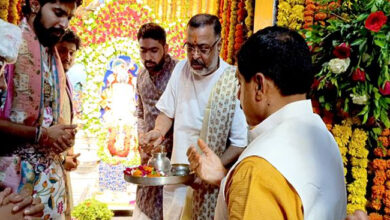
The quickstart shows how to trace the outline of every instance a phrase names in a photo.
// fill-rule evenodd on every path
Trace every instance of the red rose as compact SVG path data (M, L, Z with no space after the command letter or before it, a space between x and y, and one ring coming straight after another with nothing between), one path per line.
M390 81L386 81L383 87L379 88L380 93L385 96L390 95Z
M337 45L333 51L333 53L337 58L341 59L344 59L350 57L350 46L345 43L343 43L338 46Z
M381 28L387 21L387 17L385 15L382 11L376 11L378 12L371 13L368 17L365 22L365 25L366 29L376 32L378 32Z
M321 80L316 78L313 80L312 86L311 84L311 88L315 90L316 89L317 89L319 85Z
M362 69L358 68L353 72L352 77L352 78L354 81L358 81L365 82L366 78L365 76L365 72Z

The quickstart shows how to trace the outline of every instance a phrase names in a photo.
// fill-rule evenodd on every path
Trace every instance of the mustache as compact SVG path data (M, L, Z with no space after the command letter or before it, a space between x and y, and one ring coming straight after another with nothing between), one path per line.
M64 35L65 31L65 30L61 28L56 28L52 27L48 29L48 32L54 34L55 34L61 37Z
M157 63L152 61L145 61L145 65L152 64L153 65L157 65Z
M199 60L191 60L191 65L198 65L205 66L203 62Z

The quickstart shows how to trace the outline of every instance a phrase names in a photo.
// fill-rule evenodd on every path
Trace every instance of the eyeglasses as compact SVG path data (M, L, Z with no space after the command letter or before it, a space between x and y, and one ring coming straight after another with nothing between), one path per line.
M196 45L198 44L193 45L187 42L183 45L183 48L186 48L187 52L192 54L195 53L195 52L197 48L199 52L204 55L209 55L218 41L221 39L219 37L211 46L207 44L202 44Z

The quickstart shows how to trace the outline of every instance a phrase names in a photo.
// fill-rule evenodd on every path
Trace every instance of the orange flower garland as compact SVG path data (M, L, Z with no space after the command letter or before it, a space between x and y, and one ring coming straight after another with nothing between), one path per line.
M339 7L340 7L340 2L333 1L327 4L321 4L314 0L306 0L305 5L306 5L304 11L304 23L303 28L306 29L311 29L311 26L315 24L325 25L325 20L333 17L329 15L332 14L330 13Z
M227 55L228 36L229 30L230 17L229 15L230 11L229 10L229 0L224 0L223 3L223 8L221 12L222 14L222 30L221 37L223 41L222 40L221 56L225 61L227 57Z
M245 5L244 0L240 0L240 1L238 4L237 19L237 23L235 33L235 37L234 50L235 52L239 50L241 46L244 41L244 25L243 25L245 13Z
M8 22L15 24L17 24L19 20L18 7L19 0L11 0L9 1L8 18Z
M237 0L232 0L231 2L230 11L231 9L230 20L229 36L228 41L228 50L227 57L226 61L230 64L233 64L233 60L232 59L234 55L234 46L235 40L234 42L235 29L237 21Z
M386 149L389 147L389 143L390 129L386 127L381 133L378 138L377 143L377 147L373 150L374 155L379 158L373 160L372 165L374 172L373 186L371 188L371 198L370 207L376 211L375 213L371 213L370 216L371 219L390 219L390 159L385 159L390 156L390 149ZM380 213L384 213L384 216L380 215Z

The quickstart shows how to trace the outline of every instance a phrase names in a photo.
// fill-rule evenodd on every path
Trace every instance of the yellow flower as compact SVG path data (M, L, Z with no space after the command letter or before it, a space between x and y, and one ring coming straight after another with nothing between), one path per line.
M278 6L278 11L279 9L278 13L282 13L286 15L289 15L291 10L291 7L289 3L287 2L280 2Z
M352 166L357 167L363 168L367 168L368 164L368 159L362 158L364 159L355 158L351 158L351 162Z

